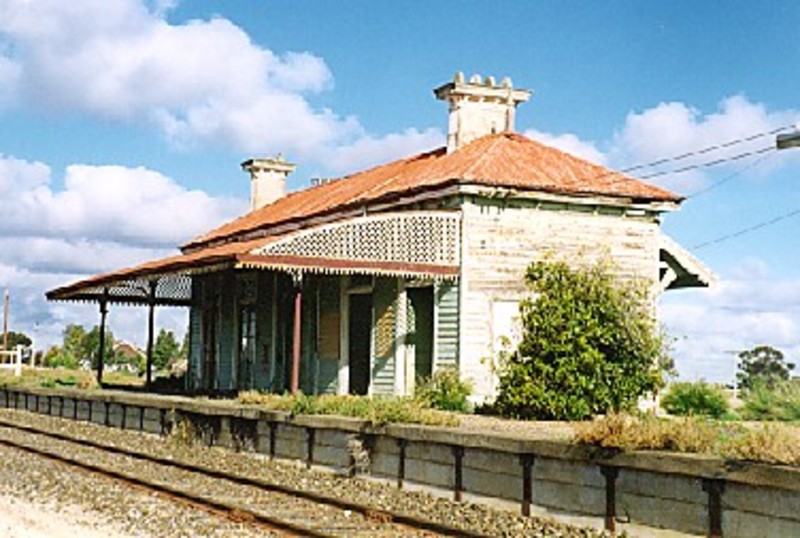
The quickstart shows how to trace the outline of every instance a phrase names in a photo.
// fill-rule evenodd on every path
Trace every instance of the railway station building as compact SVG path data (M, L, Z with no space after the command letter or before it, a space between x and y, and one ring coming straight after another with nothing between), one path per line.
M474 383L476 401L492 397L496 386L491 364L503 337L512 336L519 301L528 294L522 277L529 263L546 256L575 261L610 257L622 277L645 280L655 296L668 289L708 286L713 276L700 262L660 231L662 215L680 208L681 196L534 141L514 131L515 110L532 95L509 81L459 75L433 91L448 106L447 146L287 193L285 182L296 166L281 157L251 159L241 164L251 179L251 211L181 246L180 254L85 279L48 292L49 300L97 302L103 320L110 304L139 304L150 308L149 347L152 355L153 308L164 305L189 308L190 359L186 380L187 392L210 393L255 389L279 392L404 395L413 393L417 380L447 366Z

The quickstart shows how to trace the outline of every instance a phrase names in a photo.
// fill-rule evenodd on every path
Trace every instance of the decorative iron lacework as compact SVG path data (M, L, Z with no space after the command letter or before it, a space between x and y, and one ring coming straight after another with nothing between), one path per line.
M118 281L108 285L84 289L76 293L78 299L93 300L98 300L107 292L108 301L133 304L148 302L150 280L156 280L155 297L156 304L189 304L191 300L191 276L187 274L168 275L154 276L150 278L133 279ZM73 297L66 297L63 299L70 299Z
M419 211L366 216L308 229L254 251L257 255L286 255L347 260L411 263L442 265L459 265L459 214L455 212L435 211Z

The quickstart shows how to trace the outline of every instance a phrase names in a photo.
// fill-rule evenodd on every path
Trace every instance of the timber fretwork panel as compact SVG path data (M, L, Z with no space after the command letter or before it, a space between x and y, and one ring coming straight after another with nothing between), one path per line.
M336 259L430 264L439 265L457 265L459 261L459 216L458 212L430 211L372 215L310 229L259 249L253 254L268 255L287 255Z

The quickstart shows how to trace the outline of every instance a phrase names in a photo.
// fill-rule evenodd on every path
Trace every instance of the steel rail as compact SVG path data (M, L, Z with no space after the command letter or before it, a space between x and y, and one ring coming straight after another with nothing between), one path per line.
M412 516L398 512L376 508L339 498L290 487L265 480L217 470L204 466L186 463L86 439L75 438L71 436L37 428L18 424L0 419L0 427L11 428L47 437L133 458L204 475L210 478L230 481L239 485L255 487L261 490L279 493L357 513L368 519L408 527L415 530L424 531L442 536L453 536L469 538L489 538L489 535L440 523L432 520ZM248 512L238 507L233 509L223 508L226 510ZM321 534L302 534L306 536L329 536ZM83 462L76 462L78 466L83 466Z
M111 478L129 485L155 492L172 500L176 500L194 507L238 522L245 521L270 529L289 533L293 536L320 538L334 538L338 535L329 534L266 515L236 504L212 499L160 483L149 481L133 475L71 458L52 452L39 449L23 443L19 443L5 439L0 439L0 445L19 450L29 453L83 470L87 470L105 477Z

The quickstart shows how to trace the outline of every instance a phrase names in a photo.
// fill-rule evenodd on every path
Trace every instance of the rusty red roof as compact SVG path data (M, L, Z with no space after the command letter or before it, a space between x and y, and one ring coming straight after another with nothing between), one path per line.
M450 154L443 148L402 159L311 188L291 193L275 202L227 223L184 245L189 250L215 241L228 239L253 231L359 206L368 203L456 184L472 184L576 196L600 195L641 201L680 202L683 198L668 191L584 160L516 133L506 132L484 136Z

